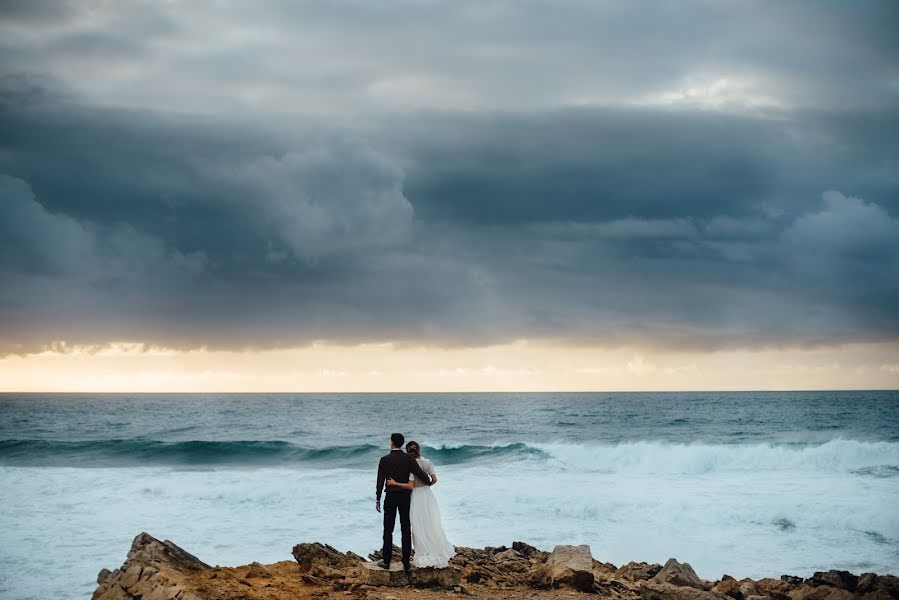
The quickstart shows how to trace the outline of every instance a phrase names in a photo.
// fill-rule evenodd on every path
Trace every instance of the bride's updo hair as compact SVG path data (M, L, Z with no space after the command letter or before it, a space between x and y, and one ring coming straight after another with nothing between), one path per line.
M421 448L419 444L415 441L411 441L406 444L405 448L407 453L417 459L421 457Z

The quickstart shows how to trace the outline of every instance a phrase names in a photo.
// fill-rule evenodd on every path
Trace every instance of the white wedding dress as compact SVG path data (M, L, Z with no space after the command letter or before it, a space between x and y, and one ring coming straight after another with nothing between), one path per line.
M447 539L443 529L439 506L434 492L425 482L415 479L410 504L410 514L412 541L415 553L412 563L416 567L445 567L456 552L454 547ZM424 472L432 476L435 472L432 463L426 459L420 458L416 460Z

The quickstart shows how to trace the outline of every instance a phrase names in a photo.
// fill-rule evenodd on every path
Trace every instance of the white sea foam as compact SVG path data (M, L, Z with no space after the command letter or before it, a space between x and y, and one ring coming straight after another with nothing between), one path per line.
M695 443L683 444L649 441L628 442L612 445L592 444L531 444L536 448L550 455L559 467L566 469L615 473L670 474L693 475L720 472L749 472L780 471L843 473L859 470L883 468L881 473L889 474L891 468L899 470L899 444L887 442L869 442L835 439L822 444L748 444L718 445Z
M450 540L457 545L484 546L523 540L547 549L558 543L589 543L596 557L619 564L631 560L665 561L670 555L691 562L702 577L805 575L826 568L899 573L899 476L879 476L872 468L899 464L896 444L837 440L816 446L725 446L644 442L614 445L533 444L535 450L499 460L438 466L441 481L436 488ZM228 468L198 470L163 467L108 468L0 467L0 598L88 597L99 569L119 567L134 535L141 531L172 540L213 565L290 560L290 548L300 541L321 541L365 555L380 544L380 518L373 507L374 469ZM54 564L55 579L43 576L45 564Z

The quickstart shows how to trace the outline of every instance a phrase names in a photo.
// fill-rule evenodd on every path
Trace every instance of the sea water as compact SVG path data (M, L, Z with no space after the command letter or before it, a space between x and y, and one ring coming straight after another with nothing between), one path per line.
M548 550L556 544L590 544L595 558L621 565L631 560L663 562L671 556L691 563L702 578L807 575L825 568L899 573L899 392L498 394L105 394L0 394L0 598L89 598L99 569L120 567L135 535L142 531L173 541L209 564L231 565L288 560L294 543L320 541L365 555L380 546L381 521L374 508L375 467L395 430L421 443L440 476L436 488L449 540L461 546L509 545L518 539Z

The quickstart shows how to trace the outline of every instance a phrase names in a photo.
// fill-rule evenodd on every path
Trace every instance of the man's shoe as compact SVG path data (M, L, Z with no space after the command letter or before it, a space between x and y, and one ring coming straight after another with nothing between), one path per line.
M405 564L404 562L403 568L404 572L408 573L407 574L411 573L411 565L409 564Z
M389 563L386 563L384 560L380 560L377 564L378 567L387 570L390 568Z

